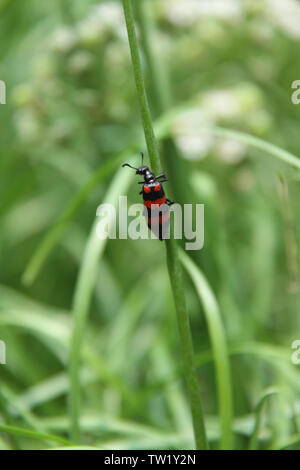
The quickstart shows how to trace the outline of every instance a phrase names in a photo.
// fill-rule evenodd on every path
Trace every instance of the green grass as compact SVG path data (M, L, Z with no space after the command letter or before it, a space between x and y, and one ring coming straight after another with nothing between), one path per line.
M293 340L299 339L299 200L299 106L291 104L291 83L300 76L299 39L278 15L276 4L271 13L267 2L236 2L241 13L229 18L223 10L207 16L194 12L192 3L155 0L103 0L42 2L29 0L25 8L22 2L0 1L0 79L7 83L7 104L0 106L2 133L0 145L0 339L6 342L7 363L0 366L0 449L195 449L299 449L299 367L291 362ZM120 167L123 162L139 163L139 151L145 151L146 162L156 174L163 168L170 179L164 186L167 196L179 203L205 204L205 242L200 252L184 252L180 240L99 240L95 235L96 209L100 203L117 201L119 195L128 195L128 204L141 202L134 173Z
M96 219L91 229L90 237L86 246L74 294L73 306L74 324L71 342L69 364L70 362L70 410L71 432L71 437L75 443L80 440L79 416L80 416L80 383L79 374L82 346L86 323L93 290L97 279L99 261L106 245L106 239L101 239L97 236L96 227L98 220ZM120 168L114 178L105 199L105 203L116 204L120 195L125 193L131 179L131 175L125 174Z
M177 319L186 377L187 386L189 391L195 438L197 449L208 449L208 444L206 435L201 401L197 375L194 360L194 355L191 332L185 298L182 271L180 264L177 243L171 236L170 240L165 241L167 253L167 260L175 307L177 315ZM135 30L133 11L132 7L131 0L123 0L123 5L127 28L129 42L135 79L139 101L146 143L152 170L157 174L161 171L161 167L157 144L154 134L150 111L145 86Z
M181 258L182 262L193 282L199 298L203 305L203 309L206 319L211 343L216 371L216 379L218 392L218 397L220 417L222 433L221 446L222 449L231 449L233 446L233 428L232 424L233 412L233 403L230 366L226 342L226 335L222 321L218 305L213 293L207 281L199 269L184 252L181 252Z

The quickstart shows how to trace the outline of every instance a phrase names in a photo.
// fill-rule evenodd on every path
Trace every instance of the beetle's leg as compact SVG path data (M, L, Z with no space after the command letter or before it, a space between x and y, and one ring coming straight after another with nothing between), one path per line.
M145 184L145 181L141 181L139 182L137 183L139 184Z
M156 179L162 178L163 177L166 181L168 179L166 175L164 174L166 173L161 173L160 175L156 176Z
M139 192L140 195L143 194L143 190Z
M166 198L167 203L169 206L175 203L173 202L175 201L169 200L171 199Z

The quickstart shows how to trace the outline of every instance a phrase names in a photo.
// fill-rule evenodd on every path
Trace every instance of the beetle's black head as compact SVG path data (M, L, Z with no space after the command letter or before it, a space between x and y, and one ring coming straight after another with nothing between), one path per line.
M127 166L131 168L136 170L136 174L139 175L146 175L147 171L150 172L149 167L148 167L144 165L143 164L144 155L141 151L142 162L142 166L141 166L138 168L134 167L127 163L125 163L121 166L123 167Z
M148 170L149 172L149 168L148 167L143 165L143 166L140 167L136 169L136 174L141 175L145 175Z

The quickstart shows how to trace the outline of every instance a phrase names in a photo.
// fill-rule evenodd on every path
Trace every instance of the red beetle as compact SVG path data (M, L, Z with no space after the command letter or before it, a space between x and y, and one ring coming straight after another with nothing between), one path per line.
M156 176L152 173L148 166L143 165L143 159L144 155L141 151L142 161L142 166L136 168L127 163L122 164L123 167L127 166L135 170L137 175L143 175L144 179L143 181L138 182L138 184L144 184L140 194L142 194L145 208L144 214L146 218L148 226L157 236L162 241L169 225L170 217L168 206L172 205L173 201L169 200L165 195L162 183L168 181L168 179L164 173Z

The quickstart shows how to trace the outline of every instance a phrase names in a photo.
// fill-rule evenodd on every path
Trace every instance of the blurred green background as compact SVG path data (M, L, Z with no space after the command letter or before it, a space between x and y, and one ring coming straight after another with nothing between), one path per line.
M300 338L299 301L299 171L248 141L247 134L271 143L296 155L300 154L299 133L300 107L291 103L291 83L300 78L300 2L293 0L183 0L142 0L136 7L136 17L150 102L165 168L171 180L166 186L167 194L178 202L205 203L205 245L201 251L188 253L204 274L216 298L227 338L233 390L234 444L236 449L259 448L300 448L300 366L292 363L292 342ZM123 162L139 163L139 151L145 149L121 1L80 1L0 0L0 77L7 85L6 105L0 105L1 138L0 143L0 339L7 343L7 365L0 365L0 425L31 430L33 434L0 431L0 448L36 449L61 445L37 433L68 437L68 368L73 306L76 301L77 279L99 203L111 199L111 188L129 196L130 203L140 202L135 175L118 169ZM97 279L88 313L81 366L82 399L81 408L82 445L111 449L192 449L194 444L176 321L163 244L155 240L111 240L99 247ZM217 387L210 338L202 306L192 283L186 276L185 288L198 364L199 378L210 447L219 447L220 431ZM241 132L219 137L214 136L216 126ZM265 395L264 408L258 405ZM257 425L257 439L252 436Z

